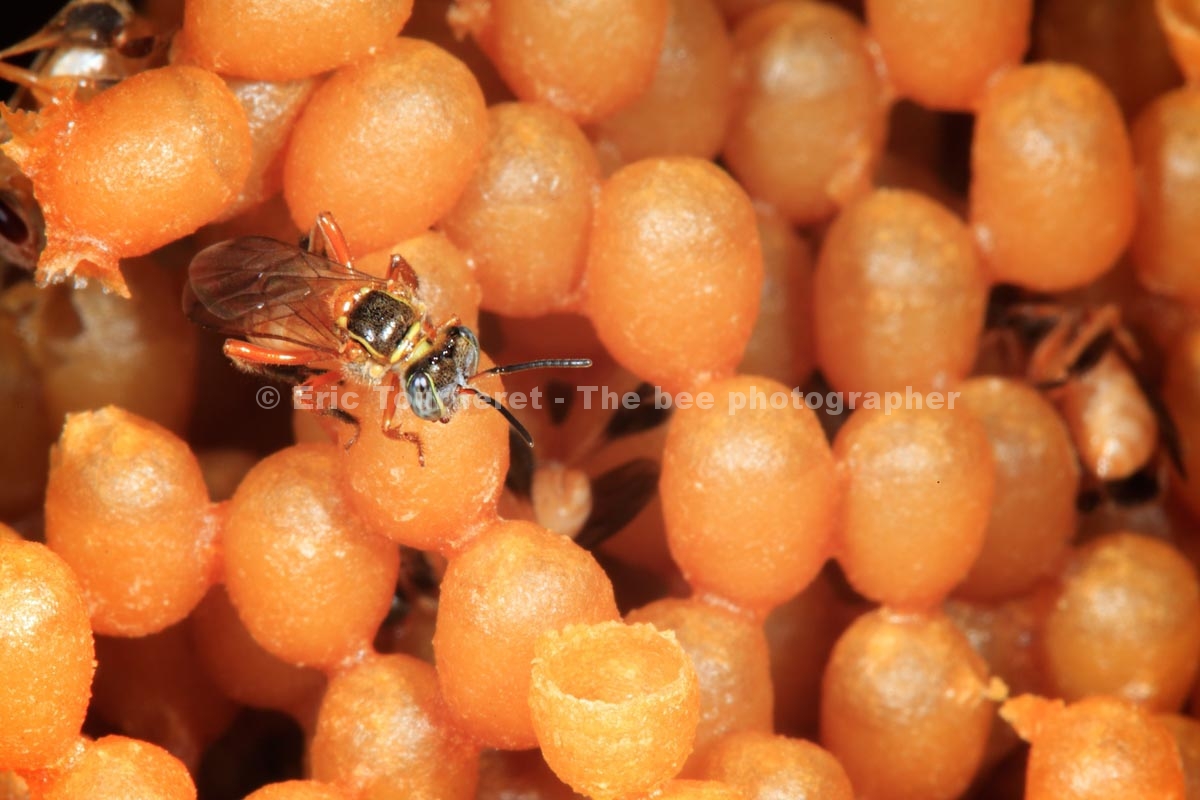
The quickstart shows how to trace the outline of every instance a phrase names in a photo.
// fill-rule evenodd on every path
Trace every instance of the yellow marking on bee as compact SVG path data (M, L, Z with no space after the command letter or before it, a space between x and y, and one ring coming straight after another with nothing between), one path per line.
M421 334L422 327L420 321L412 324L404 336L401 343L392 354L389 362L394 365L403 359L407 359L417 346L417 342Z
M428 338L424 338L414 346L410 359L412 362L422 358L433 350L433 344Z
M383 358L382 354L372 346L372 344L362 337L352 332L348 331L347 332L350 338L365 349L373 359L379 360Z

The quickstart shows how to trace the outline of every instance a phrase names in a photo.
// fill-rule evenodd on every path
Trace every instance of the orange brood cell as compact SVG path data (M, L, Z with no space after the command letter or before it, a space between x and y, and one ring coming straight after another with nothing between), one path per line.
M537 744L528 704L529 670L539 635L571 623L594 623L618 618L611 582L591 555L568 539L527 522L499 522L481 533L466 549L451 560L441 583L434 641L438 677L451 712L463 729L487 746L522 750Z
M586 310L602 342L618 363L645 380L662 385L667 390L694 389L705 380L730 373L739 362L754 325L762 282L762 257L752 206L746 194L730 177L709 162L693 158L646 159L619 170L602 187L595 216L585 278Z
M989 286L969 230L956 215L917 192L879 189L846 207L830 226L821 249L813 281L813 321L818 363L832 386L839 391L873 392L944 389L966 376L972 367L983 326Z
M662 631L671 631L692 662L697 674L701 699L700 716L692 752L682 774L698 776L697 765L710 747L726 733L740 731L771 732L773 725L774 700L767 640L760 622L752 617L694 599L666 598L636 609L625 616L628 623L647 623Z
M390 43L409 18L413 0L345 0L335 5L318 0L190 0L184 5L182 29L176 43L178 57L229 76L272 81L286 81L326 72L365 56Z
M935 608L974 564L983 545L994 493L995 469L985 428L969 411L912 407L889 411L859 409L837 434L833 450L846 486L836 545L837 557L852 587L877 602L908 608ZM889 515L880 516L879 508L889 508Z
M508 85L520 99L552 106L582 122L602 118L630 104L650 85L666 31L668 0L458 0L448 16L459 35L468 31L479 42Z
M532 103L502 103L489 108L489 139L475 172L455 204L439 225L470 259L483 291L483 308L510 316L534 317L577 305L592 219L592 209L600 178L600 168L593 148L576 124L560 112Z
M198 461L183 441L161 427L114 407L70 415L52 455L45 510L47 543L75 570L83 585L95 631L102 634L136 636L157 632L185 618L202 598L215 577L217 566L217 519L210 504Z
M310 750L312 777L338 785L354 795L364 797L435 797L447 800L472 800L478 777L478 748L455 727L442 699L433 666L406 655L371 656L333 676L322 701Z
M107 736L92 742L83 742L79 753L70 759L64 770L53 778L40 796L48 800L128 800L135 797L150 800L195 800L197 795L195 786L185 766L165 750L154 745L121 736Z
M1162 800L1183 800L1185 793L1184 777L1177 748L1168 730L1147 712L1130 703L1111 697L1092 697L1067 706L1062 702L1025 694L1007 702L1001 710L1001 714L1030 745L1024 796L1030 800L1102 800L1122 798L1158 798Z
M843 204L868 188L885 139L888 98L864 28L855 18L833 4L789 1L771 4L741 19L733 32L735 85L732 118L722 155L748 194L775 207L794 224L811 224L828 218Z
M303 444L284 449L263 460L245 477L230 501L222 534L226 588L239 616L256 641L269 652L289 663L328 667L365 651L388 610L399 570L399 555L395 545L356 516L337 487L341 453L336 445Z
M1024 66L1003 74L990 86L979 107L971 153L970 221L993 280L1043 292L1061 291L1085 285L1110 269L1130 242L1137 212L1131 145L1121 112L1109 90L1090 74L1074 66L1043 63Z
M119 259L146 254L212 221L234 202L251 168L251 138L246 116L238 100L218 76L192 66L170 66L137 74L83 104L69 98L37 114L6 115L14 137L1 148L31 180L46 221L46 246L38 262L41 281L60 281L67 277L96 278L106 287L128 297L128 291L117 268Z
M692 586L762 614L805 589L829 556L839 489L830 448L814 414L786 386L767 379L739 376L705 385L709 409L698 405L674 412L665 446L660 486L670 554Z
M1055 571L1077 529L1079 517L1075 504L1080 484L1081 471L1068 430L1055 407L1034 389L1019 381L998 377L977 377L960 384L963 406L983 423L991 446L996 479L989 522L980 555L955 593L962 596L984 600L1016 596L1029 590L1038 579Z
M678 773L692 748L700 709L698 679L689 659L670 633L660 633L652 626L607 622L594 625L574 625L542 635L537 644L528 700L543 755L554 772L575 790L597 800L608 800L654 789Z
M63 757L76 741L86 713L95 664L93 639L81 585L65 562L42 544L25 542L5 526L0 526L0 737L0 772L10 769L32 770L47 767Z
M888 78L899 93L927 107L955 111L972 111L989 82L1002 72L1019 64L1028 48L1033 0L866 0L866 11L869 30L887 65Z
M860 616L839 639L826 668L821 702L821 742L842 764L859 795L887 798L914 797L948 800L961 796L972 780L982 758L996 707L991 703L986 665L962 635L943 614L899 614L884 608Z
M708 159L718 154L724 141L732 106L732 45L715 0L670 0L667 26L654 77L650 85L633 103L595 123L589 130L602 157L617 164L628 164L643 158L662 156L691 156Z
M374 55L337 70L316 89L292 130L284 165L284 194L295 224L306 231L319 212L330 211L344 229L351 251L358 256L420 234L451 209L472 174L486 143L488 124L482 93L474 77L462 63L431 43L400 37L377 49Z

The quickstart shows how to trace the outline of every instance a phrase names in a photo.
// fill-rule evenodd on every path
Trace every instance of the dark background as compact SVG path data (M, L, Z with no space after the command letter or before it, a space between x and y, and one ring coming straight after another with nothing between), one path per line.
M51 18L63 4L63 0L17 0L0 13L3 19L2 36L0 40L0 47L7 47L25 38L35 32Z
M65 4L67 0L17 0L0 10L0 49L6 48L19 42L41 29ZM0 81L0 98L9 98L15 89L12 84ZM22 66L27 66L32 61L33 55L14 57L10 62ZM134 0L133 6L139 7L140 3Z

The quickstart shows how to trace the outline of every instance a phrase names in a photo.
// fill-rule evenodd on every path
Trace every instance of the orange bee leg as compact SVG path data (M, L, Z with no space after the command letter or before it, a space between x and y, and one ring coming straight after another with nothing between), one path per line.
M351 264L351 255L344 234L332 216L331 212L319 212L310 231L308 239L308 251L326 258L348 268Z
M1115 333L1121 326L1119 309L1113 305L1108 305L1088 313L1081 322L1070 345L1064 352L1063 357L1072 363L1080 357L1084 351L1102 336Z
M1087 337L1093 341L1104 334L1110 334L1117 346L1128 359L1133 362L1140 361L1142 357L1141 349L1128 329L1121 323L1120 308L1115 304L1109 304L1097 309L1085 324L1081 337L1094 329L1095 333Z
M1141 360L1141 350L1121 322L1120 311L1116 305L1107 305L1090 311L1074 326L1063 324L1052 342L1048 336L1047 342L1053 351L1047 359L1047 370L1053 370L1059 378L1059 382L1064 382L1072 376L1091 369L1114 343L1130 361Z
M419 291L419 278L411 265L402 255L395 253L391 257L387 274L387 279L390 289L397 284L408 288L414 292Z
M400 385L399 376L393 373L387 385L389 393L380 428L386 437L396 440L404 440L416 446L419 465L424 468L425 461L421 439L415 434L410 432L397 430L394 425L394 418L398 410L399 402Z
M280 366L302 366L327 357L327 353L311 349L290 351L284 350L277 350L241 340L230 339L225 342L223 350L225 355L239 365L251 368L257 365Z
M1074 360L1065 357L1065 353L1072 335L1072 327L1065 320L1059 322L1037 345L1031 354L1027 369L1028 380L1037 387L1046 388L1053 388L1066 383L1070 376L1070 367Z
M28 89L40 103L54 103L57 93L70 89L82 83L86 83L87 79L75 79L67 76L49 77L39 75L31 70L6 63L0 62L0 79Z
M0 51L0 59L6 59L21 55L57 47L64 43L64 38L61 32L44 29L29 37Z
M308 386L315 390L333 386L342 382L342 377L337 371L329 371L314 376L303 384Z
M1005 317L1012 323L1022 323L1026 325L1049 324L1049 330L1038 342L1030 354L1026 368L1027 379L1039 389L1053 389L1065 384L1071 376L1073 366L1079 355L1075 347L1079 335L1080 315L1077 311L1052 303L1021 303L1008 311Z

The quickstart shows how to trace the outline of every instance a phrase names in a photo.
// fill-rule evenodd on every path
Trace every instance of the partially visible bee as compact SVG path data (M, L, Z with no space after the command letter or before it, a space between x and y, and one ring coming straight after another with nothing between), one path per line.
M626 527L648 505L655 495L661 469L658 461L648 457L631 458L593 476L588 468L607 447L625 438L664 425L671 411L655 408L653 401L653 387L642 382L633 392L640 398L636 408L617 407L602 427L594 431L562 460L536 459L530 451L514 451L505 485L514 497L528 502L534 519L545 528L570 537L587 549L594 549ZM551 382L547 393L552 425L560 425L571 410L576 393L573 386Z
M296 384L297 397L348 382L388 392L381 425L384 435L414 443L421 465L425 459L418 436L396 429L401 392L415 415L425 421L449 422L464 395L473 395L502 414L526 445L532 446L532 439L510 410L471 384L480 377L553 367L583 368L591 366L590 359L545 359L479 371L480 348L475 334L455 317L435 327L420 296L418 277L404 257L393 254L386 280L354 270L343 234L329 214L321 213L304 248L263 237L245 237L207 247L192 260L183 300L184 312L196 323L230 336L223 351L239 368ZM342 411L332 412L357 427L357 420Z
M31 183L12 160L0 153L0 264L8 264L31 272L35 270L41 253L45 246L45 224L40 205L34 197Z
M547 529L572 539L575 543L591 552L613 582L618 608L626 612L672 592L673 574L660 512L654 511L669 410L654 407L654 388L644 382L633 389L640 399L635 409L621 405L608 412L589 411L577 386L550 380L546 388L547 416L539 421L546 436L567 446L546 458L526 448L513 447L500 510L503 517L529 519ZM617 377L614 388L625 382Z
M8 105L12 107L30 107L26 92L33 94L38 102L54 101L56 95L68 89L87 96L110 86L146 68L163 40L149 31L126 0L72 0L39 31L22 41L0 50L0 79L9 81L23 88ZM7 63L11 58L39 52L30 69L26 69Z
M1083 467L1101 482L1110 483L1132 479L1150 464L1161 444L1169 457L1182 474L1182 458L1174 425L1157 395L1140 376L1137 367L1142 358L1140 347L1122 323L1120 309L1115 303L1098 306L1070 306L1050 301L1016 301L994 305L989 314L991 327L1014 334L1006 343L1022 350L1025 377L1056 404L1067 423Z
M20 87L6 104L8 108L30 110L68 95L82 100L161 61L161 38L151 34L126 0L72 0L41 30L22 41L0 50L0 78ZM45 243L44 224L41 209L33 195L31 184L9 157L0 155L0 261L31 271L35 269ZM38 54L28 69L8 63L10 59L33 53ZM8 129L0 122L0 142L9 139Z

